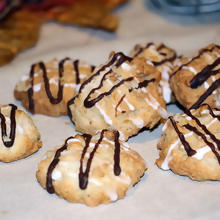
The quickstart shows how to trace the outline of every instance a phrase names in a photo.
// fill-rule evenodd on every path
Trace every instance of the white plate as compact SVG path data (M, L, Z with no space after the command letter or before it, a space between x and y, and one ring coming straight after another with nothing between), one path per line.
M169 171L164 171L160 169L154 164L159 152L156 148L157 141L161 134L161 126L152 131L145 131L134 137L129 140L130 145L142 155L146 161L148 169L145 175L137 185L128 192L125 198L111 204L91 208L81 204L70 203L54 195L50 195L40 186L35 177L38 163L49 149L62 145L67 137L75 134L74 127L70 122L69 117L51 117L40 115L31 115L41 134L43 146L38 152L24 159L10 163L0 163L0 219L6 220L13 219L25 219L30 220L49 219L53 220L64 219L84 220L103 219L124 219L128 220L139 219L219 219L220 215L220 208L219 183L215 182L198 182L190 180L189 178L176 175ZM73 50L70 49L65 51L60 50L39 56L28 57L28 52L21 55L9 65L0 69L0 91L2 104L11 103L15 103L22 109L22 105L13 98L13 91L15 84L23 74L28 72L33 61L37 61L41 60L45 61L55 57L62 58L69 56L73 58L83 58L91 63L97 64L104 61L112 49L118 50L129 51L137 40L120 41ZM186 42L186 38L182 38L177 41L171 39L165 41L171 46L190 54L194 49L198 49L207 44L207 40L200 41L196 46L193 42ZM169 107L169 111L176 112L181 111L174 105ZM139 39L142 42L147 39Z

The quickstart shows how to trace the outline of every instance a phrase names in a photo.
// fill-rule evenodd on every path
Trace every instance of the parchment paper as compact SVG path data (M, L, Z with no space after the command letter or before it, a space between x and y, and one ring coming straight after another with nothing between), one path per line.
M36 153L24 159L10 163L0 163L0 220L22 219L29 220L40 220L79 219L84 220L103 219L107 220L114 219L120 219L129 220L136 219L140 220L151 219L200 219L220 219L220 208L219 210L220 199L219 192L220 186L219 182L201 182L193 181L186 177L182 177L174 174L170 171L164 171L160 169L154 164L159 152L156 148L157 141L161 134L161 125L152 131L145 131L136 136L131 138L128 142L131 146L141 154L146 161L148 169L145 175L137 185L128 192L125 198L111 204L103 205L93 208L88 207L82 204L72 204L54 195L48 194L38 183L35 177L38 163L49 149L62 145L67 137L75 134L75 130L68 117L51 117L40 115L31 115L41 134L41 138L43 142L43 147ZM61 50L54 48L52 53L50 50L41 54L34 53L35 49L31 52L32 56L29 56L27 52L22 54L9 65L0 69L0 103L4 104L11 103L16 103L18 107L22 108L21 104L13 98L13 90L16 83L22 75L29 72L30 66L33 62L41 60L46 61L55 57L62 58L69 56L86 60L94 64L100 63L107 59L108 55L111 50L129 51L135 43L154 41L167 43L171 47L176 48L179 52L187 54L192 54L202 47L211 42L217 42L217 35L214 33L207 33L203 32L202 37L199 32L194 34L176 38L170 34L169 37L159 36L154 37L150 36L125 40L117 40L74 49L70 48ZM180 111L174 104L168 107L170 112L176 112Z

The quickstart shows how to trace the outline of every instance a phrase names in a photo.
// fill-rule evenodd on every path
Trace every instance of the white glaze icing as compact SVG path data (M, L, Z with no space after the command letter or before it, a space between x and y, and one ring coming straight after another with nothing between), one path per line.
M209 85L205 80L204 84L204 88L207 90L209 87Z
M166 80L167 82L169 79L169 73L171 70L169 66L163 66L162 69L162 78Z
M76 138L72 138L67 141L68 144L76 142L80 142L82 141Z
M103 184L101 182L96 180L96 178L89 178L89 183L95 184L96 185L101 186Z
M56 181L56 180L60 180L62 178L62 174L58 169L54 169L52 173L52 179Z
M203 158L206 153L211 151L211 148L208 146L206 146L202 148L196 150L196 154L192 155L194 156L191 156L199 160L203 159Z
M120 182L127 184L125 185L130 185L131 184L131 180L130 177L123 172L122 173L121 171L120 176L115 176L115 179Z
M185 66L181 69L185 69L191 71L195 76L197 73L197 71L191 66Z
M165 158L161 166L161 167L163 170L167 170L171 169L169 167L169 162L172 158L171 153L174 148L179 144L180 144L180 139L178 138L175 143L171 145ZM184 135L185 139L186 138L192 135L193 133L194 132L190 132ZM181 146L182 148L182 145Z
M164 92L162 92L164 100L167 102L165 103L170 103L171 101L171 97L172 91L170 87L168 82L166 81L160 81L160 86L161 84L162 90Z
M24 130L21 125L17 124L18 131L20 134L24 134Z
M113 124L111 119L99 105L97 102L95 105L100 112L104 119L107 124L112 125Z
M144 121L140 118L132 118L130 119L134 125L138 128L143 128L144 126Z
M116 201L118 198L118 196L116 192L114 191L110 191L109 189L105 191L107 192L106 193L109 197L111 201Z
M83 79L87 77L88 76L84 74L80 74L80 79Z
M119 137L120 140L124 141L125 139L125 138L124 134L120 131L119 132L120 136Z
M124 64L123 62L121 66L124 70L129 71L131 70L131 67L128 63L124 62Z
M64 87L69 87L76 88L76 84L74 83L66 83L65 82Z
M152 62L153 61L147 60L146 59L146 63L149 65L154 66Z
M134 111L135 109L135 107L128 102L127 98L124 98L123 101L125 101L125 102L131 111Z
M54 84L58 86L58 82L57 78L50 78L49 81L50 84Z
M41 89L41 83L37 83L39 84L35 84L33 87L33 91L35 92L39 92Z
M167 126L169 121L168 119L162 127L162 132L164 132L167 128Z
M169 162L172 158L170 155L172 150L180 143L179 138L175 143L171 145L165 158L161 166L161 169L165 170L169 170L170 168L168 164L169 164Z

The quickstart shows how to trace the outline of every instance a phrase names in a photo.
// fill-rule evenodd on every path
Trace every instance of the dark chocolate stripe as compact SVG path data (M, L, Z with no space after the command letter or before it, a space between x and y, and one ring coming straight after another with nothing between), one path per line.
M200 58L203 54L207 52L211 52L216 48L220 49L220 46L216 45L215 44L212 48L208 49L206 48L200 51L198 55L190 60L190 61L182 65L174 72L170 75L170 78L174 76L177 72L183 69L183 67L187 66L188 65L195 60Z
M144 47L139 47L138 50L133 57L136 57L146 49L150 47L151 45L155 45L151 42L149 43ZM137 46L138 46L138 45L137 44Z
M217 89L220 85L220 79L219 79L214 82L213 83L208 89L208 90L205 91L200 97L190 108L191 109L195 109L199 107L208 97L208 96L212 94L213 91Z
M92 65L91 66L91 72L93 72L94 71L96 66Z
M173 62L176 58L177 56L175 52L173 50L173 56L169 58L162 59L161 61L153 61L151 60L152 63L156 66L162 65L163 63L168 62ZM133 57L137 57L140 54L145 50L149 48L150 46L155 45L151 42L149 43L144 47L142 47L138 48L138 50ZM163 56L167 56L167 54L159 51L162 50L164 48L165 48L167 47L163 44L162 44L157 48L156 49L160 55L161 54Z
M89 174L93 158L104 137L104 133L108 130L102 130L99 139L95 145L95 146L90 154L89 158L87 162L85 171L83 171L83 160L89 146L89 144L91 140L91 136L87 136L86 143L85 147L84 147L82 155L80 161L79 183L79 187L83 190L86 189L87 186L89 181ZM114 131L115 150L114 153L114 173L116 176L120 175L121 171L120 164L120 148L119 137L119 133L118 131Z
M213 134L207 129L205 125L200 122L198 118L197 118L193 115L192 114L190 111L191 110L187 110L186 108L185 113L186 114L194 120L197 124L206 134L210 136L210 138L217 144L219 151L220 149L220 140L216 138L214 134Z
M75 60L73 63L74 69L75 70L76 84L79 84L80 83L79 70L79 60Z
M11 148L14 143L16 131L16 121L15 116L17 108L18 107L13 104L9 104L10 107L11 105L10 120L10 133L9 137L10 141L4 141L4 137L8 137L7 133L6 122L5 116L0 112L1 126L1 131L2 141L5 146L5 147L9 148L10 146Z
M190 82L190 87L194 89L195 89L202 85L211 75L215 75L219 73L220 73L220 69L216 70L213 70L214 68L220 64L220 58L219 58L215 60L212 64L208 65L204 68L203 68L201 72L197 73L192 79Z
M117 117L117 110L119 106L122 102L126 95L124 94L120 99L115 108L115 117Z
M213 144L207 140L206 136L202 133L195 127L190 125L191 124L188 124L184 125L184 127L193 132L202 138L205 143L210 147L212 151L215 155L220 165L220 157L219 153L215 150L215 148L214 144Z
M79 93L81 93L82 89L97 76L102 72L106 70L106 68L110 67L114 64L118 67L120 65L124 62L128 61L129 63L132 59L132 58L125 55L121 52L117 52L119 53L116 53L112 56L110 61L106 64L104 65L95 73L85 81L81 84L81 86L79 90Z
M72 136L67 139L66 140L63 146L57 150L53 159L48 168L46 179L46 188L49 194L50 192L51 194L55 192L54 189L52 182L52 173L55 168L59 162L59 158L62 152L67 149L68 143L68 142L70 139L74 139L74 136L73 138Z
M179 138L183 145L186 152L188 156L192 156L197 152L191 148L189 144L186 140L182 132L180 132L173 117L171 115L169 118Z
M167 58L163 59L160 61L159 62L153 61L151 62L156 66L158 66L163 64L167 62L173 62L177 57L177 56L176 52L172 50L173 54L170 58ZM161 44L157 49L158 52L163 56L168 56L166 55L168 54L164 53L161 52L159 51L163 49L167 47L163 44Z
M117 176L119 176L121 172L120 163L120 146L119 137L120 135L118 131L114 131L114 140L115 144L114 159L114 174Z
M92 136L88 134L84 134L83 136L85 140L85 146L84 146L80 160L79 177L79 185L80 189L84 190L87 186L89 181L89 174L93 158L104 137L104 133L108 130L102 130L100 136L99 140L98 140L93 149L89 155L89 159L87 161L86 168L84 172L83 169L83 161L86 153L89 147L90 141L91 143ZM55 192L54 190L52 176L53 171L59 162L59 158L62 152L67 149L68 145L68 140L73 139L75 138L73 137L69 137L65 142L63 146L57 150L53 159L48 168L46 179L46 187L47 191L51 194ZM120 175L121 171L120 164L120 150L119 133L118 131L114 131L114 140L115 144L114 157L114 173L116 176Z
M130 77L122 80L111 88L110 90L101 94L97 97L93 99L89 100L91 95L98 89L102 87L105 76L106 75L104 75L101 81L99 86L96 88L92 89L84 101L84 105L86 108L90 108L92 107L105 96L107 96L111 94L114 90L115 89L123 84L125 82L134 80L133 79L133 77Z
M207 106L210 114L213 118L217 118L220 122L220 116L216 115L211 108L209 104L205 103L203 104L201 104ZM220 111L220 109L216 109L215 107L215 110Z
M138 87L134 89L144 88L142 87L147 87L149 83L156 81L155 80L155 78L153 78L149 80L145 80L139 83L138 82Z
M29 73L30 83L30 87L27 92L28 94L29 105L29 109L33 114L34 112L34 106L33 93L33 89L34 79L33 81L34 72L36 64L34 64L31 66L30 75Z
M129 92L131 92L135 89L139 89L142 88L147 87L149 83L153 82L156 80L153 78L149 80L145 80L141 82L139 82L137 87L135 88L131 88L130 87Z
M85 143L85 148L84 146L83 151L80 159L80 163L79 178L79 186L81 189L85 189L87 187L89 175L90 166L91 166L92 159L88 160L88 161L85 172L83 172L83 160L89 146L92 136L88 134L84 134L83 137L84 135ZM91 155L90 153L90 157L91 159ZM94 154L93 155L94 157Z
M67 105L67 109L68 115L72 122L72 114L70 109L70 105L74 104L75 100L82 91L85 86L93 80L93 78L94 78L100 74L101 72L106 70L106 68L110 68L114 63L117 66L121 65L122 63L128 61L129 63L132 59L132 58L127 56L120 52L115 54L111 57L111 59L108 63L104 65L94 73L94 74L81 84L78 94L74 97L68 101ZM109 74L112 70L108 70Z
M38 65L41 70L43 74L43 78L45 87L45 90L50 102L53 104L57 104L62 101L63 95L63 85L61 85L61 79L63 75L64 69L64 65L65 61L70 60L70 58L65 58L59 62L59 67L58 72L59 76L58 87L58 91L57 96L55 99L52 95L51 90L50 92L49 80L47 76L47 72L45 64L42 62L40 62L31 66L30 77L30 87L28 90L29 105L29 109L33 114L34 112L34 105L33 94L34 76L34 71L37 65Z

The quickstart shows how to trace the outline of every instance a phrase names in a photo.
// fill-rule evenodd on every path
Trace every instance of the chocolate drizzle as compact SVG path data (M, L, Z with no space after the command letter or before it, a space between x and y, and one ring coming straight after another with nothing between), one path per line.
M79 187L83 190L86 189L86 188L88 184L89 174L91 166L92 161L95 154L104 137L104 133L108 130L102 130L101 133L100 137L91 153L87 162L85 171L83 173L83 160L89 146L92 136L90 135L84 135L86 141L80 161L79 183ZM114 173L116 176L120 175L121 171L120 164L120 148L119 137L119 133L118 131L114 131L115 150L114 155Z
M4 146L8 148L13 146L15 138L16 128L16 121L15 117L17 106L13 105L14 104L9 104L10 107L11 105L10 122L10 133L9 137L10 141L5 141L4 138L7 137L8 139L6 124L6 119L4 115L0 112L1 126L1 131L2 141L4 145Z
M144 88L142 87L147 87L150 82L154 82L156 80L153 78L149 80L145 80L139 83L138 82L138 87L134 89Z
M81 86L79 90L79 93L81 93L81 92L85 86L93 80L93 78L94 78L100 74L100 73L104 71L108 68L110 68L113 64L117 67L119 67L122 63L127 62L125 61L131 62L132 58L125 55L121 52L118 52L113 55L108 63L104 65L95 73L89 78L81 84ZM109 70L106 71L109 72Z
M132 58L127 56L120 52L118 53L116 53L113 55L108 63L104 65L94 73L94 74L81 84L78 94L74 97L68 101L67 106L68 115L72 121L72 114L70 109L70 105L74 104L75 100L82 91L86 85L92 81L93 79L94 78L100 74L101 72L106 71L104 78L109 74L112 72L111 67L113 64L117 67L119 67L122 63L127 61L130 62L131 62Z
M120 99L115 108L115 117L117 117L118 108L119 106L122 102L126 95L123 95Z
M185 114L189 116L192 120L194 120L199 127L205 132L203 133L196 128L196 127L189 124L187 124L183 125L183 127L193 132L197 135L202 138L205 143L209 146L212 152L213 152L217 159L219 164L220 164L220 155L217 151L215 145L207 139L207 135L208 136L214 141L217 146L217 149L220 150L220 140L216 138L214 134L213 134L207 129L205 125L200 122L200 120L191 113L190 110L185 110ZM179 133L179 131L174 120L172 116L170 117L169 117L173 126L177 133L180 139L183 144L188 156L191 156L195 154L196 152L197 151L193 150L195 153L189 155L188 153L189 147L188 149L189 145L188 142L185 142L185 139L181 138L184 137L182 133L182 136L180 131ZM202 104L207 106L210 114L213 118L218 118L216 119L220 120L220 117L216 115L208 104ZM186 143L187 149L185 146Z
M91 65L91 73L95 70L95 66L93 65Z
M208 65L204 68L203 68L201 72L197 73L190 82L190 87L194 89L195 89L202 85L211 75L215 75L219 73L220 73L220 69L214 70L213 69L220 64L220 58L217 58L212 64Z
M134 80L133 79L133 77L130 77L122 80L111 88L110 90L101 94L97 97L93 99L90 100L90 97L95 91L103 86L103 82L105 77L107 73L103 76L103 77L101 81L99 86L96 88L92 89L88 95L85 99L84 101L84 105L86 108L90 108L92 107L105 96L107 96L111 94L114 90L115 89L123 84L125 82Z
M190 86L192 89L196 89L200 86L211 76L220 73L220 68L213 70L216 67L220 64L220 58L217 58L212 64L208 65L204 68L198 73L194 76L190 82ZM215 90L220 86L220 79L219 79L212 83L212 84L199 98L190 108L190 109L194 109L199 107L213 92ZM200 51L198 55L185 64L181 65L170 77L170 78L173 76L184 67L187 66L195 60L200 58L203 54L207 52L211 52L215 49L217 48L220 49L220 46L216 45L214 45L214 46L208 49L209 48L206 48Z
M80 164L79 181L79 186L81 189L85 189L86 188L88 183L89 173L91 165L91 163L98 146L101 142L103 138L103 133L101 133L101 137L100 138L96 144L94 149L93 150L90 154L90 156L88 160L85 172L83 172L83 160L89 146L92 136L88 134L84 134L83 136L85 139L85 146L82 153L80 160Z
M70 58L66 58L62 60L61 60L58 65L58 88L57 97L53 97L53 96L50 89L49 80L47 74L47 70L45 64L42 62L40 62L31 66L30 75L29 73L30 81L30 88L28 89L29 109L33 114L34 112L34 103L33 94L34 78L35 68L38 66L41 70L43 74L43 79L46 93L51 104L57 104L61 102L63 97L63 85L61 84L61 80L63 76L64 70L64 65L66 61L70 60ZM73 60L73 67L75 71L75 74L76 84L80 84L79 69L79 60L75 60L74 62ZM95 66L91 66L91 71L94 67Z
M186 152L188 156L193 156L196 152L196 151L192 149L187 141L186 141L184 136L182 132L180 132L173 117L171 115L169 118L179 138L183 145Z
M173 62L176 58L177 56L174 50L173 52L172 50L173 54L171 57L163 59L160 61L155 61L151 60L151 62L155 65L153 66L157 66L161 65L166 62ZM136 57L141 54L144 50L148 49L151 46L155 44L151 43L153 42L149 43L144 47L139 47L137 51L134 56L135 57ZM158 48L157 46L157 50L159 54L163 56L167 56L167 54L160 51L165 48L167 47L163 44L161 44Z
M79 84L80 83L79 70L79 60L75 60L73 63L75 71L76 80L76 84Z
M202 138L205 143L210 147L212 151L215 155L220 165L220 157L219 153L215 150L215 148L214 144L213 144L207 140L206 136L202 133L195 127L188 124L184 125L184 127L193 132Z
M220 140L215 137L215 135L210 132L206 127L206 126L201 123L198 118L197 118L193 115L192 114L190 111L191 110L185 110L185 113L194 120L197 124L206 134L210 136L210 138L217 144L219 151L220 149Z
M177 72L183 69L183 67L187 66L195 60L200 58L203 54L207 52L211 52L216 48L220 49L220 46L216 45L214 45L214 46L208 49L209 48L206 48L200 51L199 54L186 63L180 66L176 71L171 74L170 78L174 76Z
M65 142L63 146L57 150L53 159L48 168L46 179L46 188L48 192L48 193L53 194L55 192L54 189L52 182L52 173L56 166L59 162L59 158L62 152L67 149L68 145L68 141L71 139L75 139L72 136L68 138Z
M220 122L220 116L216 115L211 108L210 105L209 105L205 103L206 104L202 104L203 106L207 106L210 114L213 118L217 118ZM214 110L220 111L220 109L216 109Z
M137 47L139 48L138 49L134 56L132 57L136 57L146 49L153 45L155 45L151 42L149 43L144 47L138 47L139 46L139 45L135 46Z
M100 136L93 149L89 154L89 158L88 158L86 166L85 171L83 171L83 161L89 147L92 137L92 136L88 134L84 134L83 136L85 141L85 146L84 146L80 160L79 176L79 186L82 190L86 189L89 181L89 174L93 158L104 137L104 133L108 130L102 130ZM69 137L65 142L65 143L62 147L57 150L53 159L49 166L47 173L46 186L47 191L50 193L55 193L54 188L52 182L52 173L55 168L59 162L59 158L62 152L67 149L68 145L68 140L73 139L75 138L73 137ZM114 131L114 140L115 144L114 157L114 175L119 176L121 172L120 163L120 150L119 133L118 131Z
M191 109L195 109L199 107L204 101L205 100L207 99L209 95L211 95L213 91L217 89L220 85L220 79L219 79L214 82L213 83L199 98L190 108Z
M115 144L114 159L114 174L117 176L119 176L121 172L120 163L120 146L119 137L120 135L118 131L114 131L114 140Z

